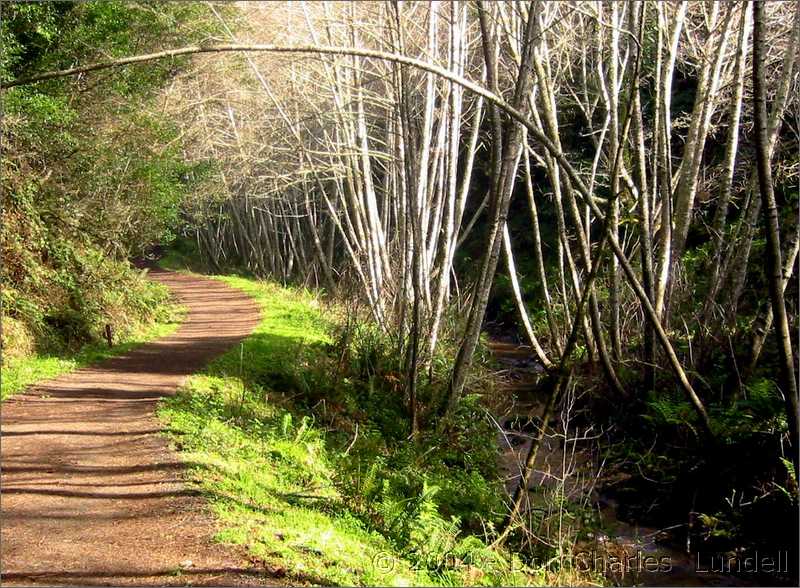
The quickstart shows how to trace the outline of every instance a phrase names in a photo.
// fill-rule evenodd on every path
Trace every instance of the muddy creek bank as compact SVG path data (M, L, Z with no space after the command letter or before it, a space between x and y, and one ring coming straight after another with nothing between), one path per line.
M745 562L725 559L716 554L698 554L678 543L675 538L685 534L686 521L676 521L674 526L659 529L639 524L636 520L622 519L620 504L608 489L621 482L604 462L601 444L604 432L593 426L572 427L570 423L577 402L569 395L538 452L535 469L528 486L530 500L524 515L532 526L543 525L548 515L556 512L554 506L560 499L569 503L571 512L583 513L592 531L582 533L572 552L571 561L577 569L590 570L605 576L615 584L623 586L758 586L758 573L753 568L766 562ZM512 493L519 483L531 441L540 426L539 420L546 398L540 384L544 371L528 347L497 340L490 343L490 348L498 365L503 382L498 391L499 398L494 402L497 422L500 466L507 492ZM776 565L786 566L786 558L779 554L770 554ZM560 521L565 537L567 525L576 526L575 517L568 522ZM742 572L735 575L737 564Z

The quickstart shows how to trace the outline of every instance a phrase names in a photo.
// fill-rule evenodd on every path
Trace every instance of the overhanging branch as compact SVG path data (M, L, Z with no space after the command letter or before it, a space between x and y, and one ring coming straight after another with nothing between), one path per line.
M158 60L173 57L204 53L249 52L350 55L383 60L413 67L429 72L458 85L482 97L502 110L518 123L524 125L535 139L549 151L572 181L581 199L590 207L597 218L601 219L605 216L597 204L603 200L593 196L563 152L521 112L513 107L495 93L441 66L400 54L364 48L317 45L231 44L196 45L107 61L99 63L50 72L0 83L0 89L30 84L45 80L76 75L116 67ZM708 416L702 403L691 385L660 321L619 242L614 235L609 235L609 242L643 308L646 317L653 325L659 340L682 387L699 414L707 429L710 429Z

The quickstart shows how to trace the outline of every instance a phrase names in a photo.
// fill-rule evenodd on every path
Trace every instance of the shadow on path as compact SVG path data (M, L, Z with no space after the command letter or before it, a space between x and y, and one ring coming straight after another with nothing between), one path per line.
M241 548L214 543L215 523L204 500L182 482L185 465L168 447L153 412L159 399L175 392L185 378L246 337L259 322L260 310L250 297L217 281L153 269L150 277L167 285L188 311L187 318L175 334L108 360L35 386L3 403L0 418L2 471L0 477L0 569L3 585L209 585L228 586L277 584L281 574L250 561Z

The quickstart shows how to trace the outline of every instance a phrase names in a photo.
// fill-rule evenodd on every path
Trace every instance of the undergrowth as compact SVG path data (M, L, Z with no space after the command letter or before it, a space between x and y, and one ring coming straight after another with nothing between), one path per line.
M505 550L489 548L487 540L502 514L502 489L497 481L495 440L477 398L468 398L445 437L428 432L411 442L401 393L383 363L391 364L391 348L374 332L342 338L342 324L309 293L240 277L218 277L253 296L262 306L262 322L249 338L190 380L176 397L166 400L159 411L176 445L184 452L195 482L204 491L223 525L219 540L245 545L250 553L266 562L273 574L286 574L295 581L322 584L365 585L499 585L544 583L543 578Z
M160 306L153 322L135 324L123 333L122 338L117 340L113 347L108 347L107 343L98 341L86 344L76 352L47 353L3 358L2 373L0 380L0 400L4 400L29 386L38 382L56 377L111 357L123 354L144 343L172 334L180 325L185 310L179 305L165 304ZM16 325L14 319L4 318L4 341L10 325Z
M759 552L778 552L798 543L792 525L775 525L775 521L797 520L797 484L791 462L783 456L782 440L788 427L782 413L780 392L772 381L766 378L755 378L733 400L706 403L716 439L712 445L699 434L700 427L695 411L681 394L665 392L650 395L627 416L617 417L618 428L626 434L616 434L610 446L609 461L619 478L605 490L620 503L619 518L658 528L668 529L663 538L676 545L691 545L693 552L731 554L744 558ZM760 580L789 585L795 585L796 549L789 549L788 575L782 572L764 576Z
M48 216L36 204L36 195L35 191L10 194L4 204L2 216L4 228L0 245L2 256L0 303L2 315L2 399L37 381L59 375L91 362L128 350L131 346L166 334L176 327L179 311L170 303L169 289L146 278L146 272L133 267L127 262L107 255L89 239L65 233L51 224ZM105 325L111 326L115 347L108 349L104 339Z
M127 351L134 345L168 334L177 327L180 310L171 303L168 288L147 279L145 272L132 267L127 261L112 259L88 240L67 236L52 227L33 203L33 197L14 195L14 205L3 209L2 259L0 301L2 316L2 385L0 394L3 399L37 381L53 377L106 357ZM114 347L109 349L104 338L106 324L111 327Z

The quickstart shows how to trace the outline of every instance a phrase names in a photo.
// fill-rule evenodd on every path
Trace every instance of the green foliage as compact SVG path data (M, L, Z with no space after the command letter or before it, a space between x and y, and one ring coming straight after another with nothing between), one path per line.
M191 188L194 169L183 163L178 133L157 107L154 94L174 73L178 62L114 69L99 77L61 79L10 89L3 94L4 113L2 128L4 137L3 170L4 215L16 213L23 202L45 220L48 229L66 239L86 241L120 257L132 251L137 252L152 243L171 239L181 201ZM10 79L98 58L128 54L171 42L201 39L212 30L203 19L208 8L198 3L157 4L90 1L75 3L5 3L1 33L5 50L0 67L0 78Z
M429 432L415 443L409 441L406 408L385 369L395 366L383 335L362 324L347 339L347 354L336 344L335 325L311 294L239 277L223 277L226 282L251 294L262 306L262 322L244 344L213 363L204 375L194 377L179 397L166 401L160 413L192 463L197 481L211 499L226 527L219 539L247 545L250 552L288 570L289 575L316 583L402 585L518 584L531 582L519 561L486 546L481 534L500 516L502 490L496 481L494 439L476 398L468 398L457 416L457 424L445 439Z
M735 535L736 531L731 522L725 518L724 514L718 513L715 515L710 515L703 513L699 513L697 518L702 526L702 531L707 539L712 538L718 538L729 539Z
M321 418L328 418L343 432L332 436L332 441L349 448L347 457L339 466L339 483L354 500L365 517L390 531L398 545L410 545L414 518L425 502L434 502L443 521L459 520L455 528L483 533L486 527L498 522L504 513L503 492L498 480L495 431L477 394L463 398L447 427L438 429L435 415L443 397L442 391L454 353L445 339L440 343L438 355L432 362L431 377L419 378L418 395L421 429L414 441L409 440L411 432L408 406L403 385L402 367L396 353L396 342L373 324L352 319L335 324L333 342L323 359L311 363L317 385L306 406L311 407L324 400L325 411ZM404 512L395 512L400 505Z
M157 319L168 298L166 289L150 282L126 263L106 256L90 244L69 238L48 223L31 198L25 194L16 200L17 208L4 211L5 230L2 237L2 298L3 316L21 321L36 339L36 349L41 352L58 352L75 349L83 344L98 340L104 323L111 323L119 335L124 337L133 329Z
M644 417L652 422L657 426L672 426L691 425L696 419L696 414L691 404L681 396L677 394L668 395L663 393L662 395L654 395L648 400L647 405L649 411L645 413Z
M782 435L787 431L787 427L782 398L774 382L767 379L755 379L746 386L745 395L729 405L715 406L711 412L712 420L718 435L728 442L735 442L751 435L760 433Z
M786 423L782 408L782 401L773 381L766 379L757 379L747 385L744 396L731 403L714 403L710 405L709 411L713 429L717 437L728 443L734 443L754 433L782 433L786 431ZM672 427L687 427L696 432L697 420L696 412L687 399L677 393L663 393L649 397L643 417L657 428Z
M0 183L3 194L2 277L3 318L15 321L14 337L3 337L5 357L62 356L75 353L82 345L96 343L104 323L110 323L121 340L153 324L166 307L166 291L142 278L125 260L154 243L173 239L181 203L205 172L206 164L188 165L183 161L179 133L158 109L155 94L170 79L181 62L175 61L109 70L101 75L59 79L10 89L3 93L3 118L0 128L4 139ZM0 62L0 78L7 80L90 61L134 53L166 44L202 39L212 30L207 6L199 3L138 3L94 0L85 2L4 2L0 36L4 50Z
M697 513L690 530L692 541L704 550L719 551L735 550L745 552L756 549L779 548L790 540L791 529L776 530L768 521L793 517L797 511L797 489L792 466L781 454L781 440L787 429L780 392L771 379L753 378L741 391L732 390L719 400L706 402L715 438L711 441L700 433L696 415L690 404L676 391L661 390L651 395L635 412L637 416L618 423L626 432L626 437L613 441L609 462L627 473L623 482L613 489L614 496L626 509L625 515L641 523L664 528L684 519L687 512ZM676 538L686 540L683 530Z
M430 582L423 576L419 579L408 563L395 557L390 568L374 565L382 555L395 553L390 543L370 530L341 503L341 496L330 483L334 471L319 432L310 427L296 427L291 413L276 404L267 402L251 388L241 389L239 378L207 375L194 377L182 394L166 402L159 415L169 422L172 433L192 465L192 475L209 500L224 526L218 537L221 541L246 545L252 554L285 571L291 580L325 584L357 585L361 584L394 585Z

